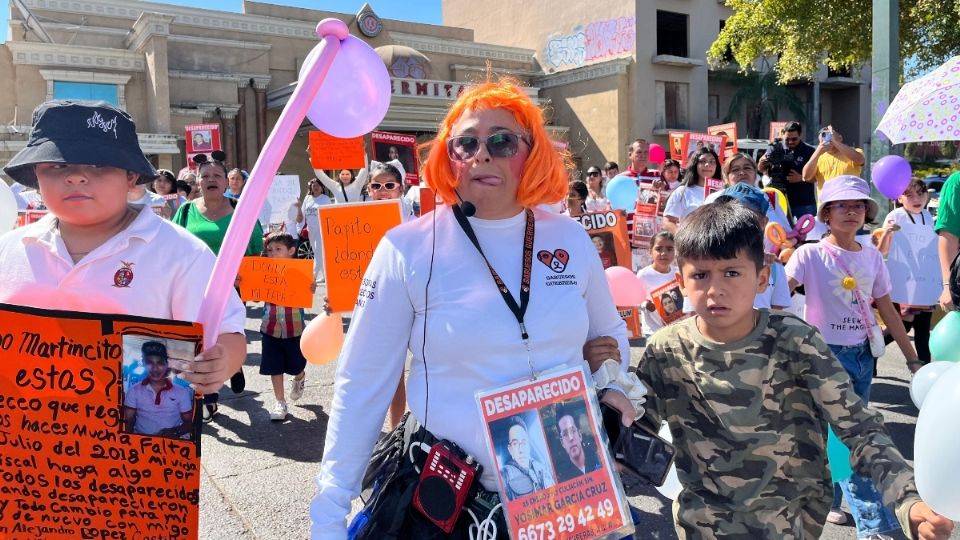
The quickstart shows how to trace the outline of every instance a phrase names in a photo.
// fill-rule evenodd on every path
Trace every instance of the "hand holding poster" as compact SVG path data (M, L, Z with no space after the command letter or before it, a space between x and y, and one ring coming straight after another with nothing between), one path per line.
M328 205L317 208L322 232L324 263L324 270L327 281L329 304L332 311L337 312L351 311L355 305L362 305L367 295L371 295L375 292L361 287L361 282L377 244L387 231L401 223L401 205L399 199L369 202Z
M199 518L199 402L189 388L179 385L172 376L177 369L186 369L198 350L203 330L198 324L107 315L50 311L0 304L0 317L5 323L0 335L0 429L0 478L0 538L74 539L79 538L197 538Z
M583 368L572 368L543 376L533 381L526 380L478 394L477 399L486 427L483 434L494 458L505 518L512 538L550 538L561 540L580 538L619 538L633 531L632 523L618 475L614 469L600 422L595 391L588 384Z
M395 159L400 161L406 174L406 183L410 185L419 185L418 159L416 152L416 135L373 131L371 135L372 153L374 160L385 163Z
M345 138L334 137L323 132L314 130L309 132L309 148L311 167L315 169L333 170L350 169L360 169L366 166L363 147L363 137Z
M241 296L242 301L260 301L293 308L310 308L313 304L313 294L311 287L314 281L313 261L308 259L257 257L243 257L239 272Z

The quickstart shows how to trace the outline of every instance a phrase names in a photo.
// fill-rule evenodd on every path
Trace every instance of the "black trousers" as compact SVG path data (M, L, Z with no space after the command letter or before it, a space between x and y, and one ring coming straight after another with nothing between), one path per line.
M920 362L925 365L932 361L929 347L930 331L931 327L932 311L922 311L914 314L913 321L902 321L908 333L912 328L914 332L914 343ZM892 335L886 334L884 343L888 344L894 341ZM894 303L895 308L899 311L901 305Z

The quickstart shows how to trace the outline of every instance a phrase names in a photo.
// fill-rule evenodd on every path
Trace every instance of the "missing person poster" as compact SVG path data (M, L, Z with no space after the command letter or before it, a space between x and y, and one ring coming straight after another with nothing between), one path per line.
M309 151L311 166L314 169L334 170L338 171L344 169L361 169L367 166L364 157L363 136L348 138L338 138L321 131L313 130L309 132Z
M686 155L684 152L684 140L687 132L679 131L669 131L670 149L670 158L680 162L682 168L686 167Z
M782 138L783 134L781 133L784 128L791 122L787 121L771 121L769 124L769 142L773 142L774 139L778 138Z
M484 435L494 461L505 517L511 537L515 540L534 538L563 540L585 538L620 538L633 532L633 527L625 496L607 448L607 438L600 423L595 393L582 368L570 368L543 376L533 381L527 380L478 394L477 399L486 427Z
M660 190L649 190L651 197L639 199L635 206L634 219L634 230L632 248L649 248L649 244L653 236L659 231L662 226L662 218L658 213L659 210Z
M0 304L0 317L5 322L0 334L0 505L0 538L74 539L79 538L141 538L194 539L198 537L200 476L199 397L175 375L189 366L200 347L203 332L199 324L121 316L45 310Z
M212 124L190 124L185 126L186 151L188 155L202 154L208 154L215 150L221 150L220 129L220 124L210 123Z
M377 245L387 231L401 223L401 204L397 199L321 206L317 210L322 233L324 265L330 309L335 312L348 312L353 310L355 305L361 305L375 294L376 283L362 283L364 275Z
M649 292L650 297L657 311L665 326L686 317L683 311L684 300L678 280L671 280L671 281Z
M711 135L716 135L725 137L725 145L721 157L724 162L738 152L737 133L737 126L736 122L732 122L724 124L711 126L707 126L707 133Z
M627 327L628 335L628 339L635 339L641 337L641 323L639 311L637 306L616 306L621 317L624 321Z
M586 213L574 218L584 227L591 239L601 260L604 269L614 266L630 267L630 248L627 236L626 217L622 211L612 210L606 212Z
M406 174L406 184L411 185L419 185L418 161L416 151L416 136L411 134L405 134L376 131L372 131L371 135L372 155L374 160L385 163L396 159L400 161Z
M704 199L706 200L712 193L723 191L725 188L724 181L720 179L716 178L704 178Z
M267 302L280 306L296 308L310 308L313 304L313 292L310 287L314 282L313 260L307 259L277 258L266 257L243 257L239 271L241 300L246 301Z
M683 160L680 161L686 164L693 155L702 148L708 147L718 156L719 160L718 167L723 164L724 156L724 149L726 145L726 137L706 133L686 132L684 136L682 152Z

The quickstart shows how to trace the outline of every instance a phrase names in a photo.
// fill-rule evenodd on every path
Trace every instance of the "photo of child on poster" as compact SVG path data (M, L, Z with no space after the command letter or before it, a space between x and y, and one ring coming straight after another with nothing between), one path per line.
M176 377L195 355L197 350L194 342L140 335L124 335L123 340L123 430L128 433L171 438L193 440L196 410L194 392L184 381Z
M490 427L497 449L497 462L500 473L505 485L507 499L511 500L528 495L554 485L555 481L551 467L542 425L537 411L531 410L491 422Z
M613 235L609 232L598 232L590 234L591 239L595 246L604 268L605 269L618 265L617 257L613 245Z

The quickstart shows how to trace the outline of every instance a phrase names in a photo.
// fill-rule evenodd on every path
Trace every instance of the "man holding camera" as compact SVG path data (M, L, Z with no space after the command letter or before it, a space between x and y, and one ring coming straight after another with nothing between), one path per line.
M809 160L803 168L803 180L809 182L816 182L818 189L822 189L824 182L838 176L845 175L860 176L865 159L861 149L853 148L843 144L843 136L830 125L821 129L818 136L819 144Z
M816 192L814 184L804 180L802 171L814 152L814 147L801 141L802 129L800 124L794 121L787 124L781 132L781 138L775 139L758 163L758 168L760 172L768 175L771 179L770 186L782 191L787 199L792 215L797 217L808 214L816 215Z

